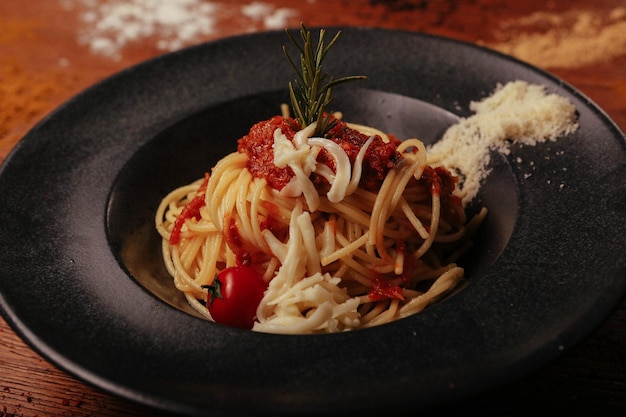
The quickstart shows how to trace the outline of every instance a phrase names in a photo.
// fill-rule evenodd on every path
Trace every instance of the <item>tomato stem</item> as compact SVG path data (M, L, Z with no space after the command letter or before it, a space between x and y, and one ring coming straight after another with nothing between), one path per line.
M202 288L206 288L208 291L209 295L207 305L208 308L212 303L215 298L223 298L221 291L221 283L218 277L216 275L213 282L213 284L207 285L203 285Z

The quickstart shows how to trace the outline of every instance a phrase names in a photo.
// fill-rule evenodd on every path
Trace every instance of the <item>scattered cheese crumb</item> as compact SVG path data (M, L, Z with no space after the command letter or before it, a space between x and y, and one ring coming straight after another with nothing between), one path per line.
M254 20L262 20L265 28L268 29L283 29L288 26L289 18L296 15L296 10L285 8L274 8L274 6L270 4L262 2L254 2L247 5L243 6L241 10L243 15Z
M553 94L547 94L545 87L521 81L514 81L503 85L499 84L492 95L480 101L470 103L470 109L476 113L472 116L461 120L447 130L441 140L428 148L429 165L442 165L458 173L461 178L461 196L465 204L474 199L483 181L489 173L490 152L495 151L506 155L510 153L510 146L515 143L531 146L549 140L555 140L559 137L573 132L578 128L575 106L566 98Z
M258 23L253 27L271 30L287 27L291 18L296 18L297 12L293 9L276 7L270 4L257 1L243 5L238 9L239 15L234 15L224 7L225 1L189 0L62 0L61 3L66 10L77 10L82 26L77 34L77 39L80 44L87 45L93 53L117 60L121 59L125 47L139 41L154 39L155 48L165 51L174 51L194 43L207 40L216 33L216 27L223 22L243 17L244 21L240 23L241 28L250 27L250 21Z
M65 4L68 9L76 7L82 10L80 17L84 25L78 34L79 43L88 45L92 52L116 59L120 59L123 48L132 42L153 37L157 38L156 46L160 49L169 51L179 49L195 39L214 33L216 3L196 0L112 0L101 2L95 2L91 0L77 0L73 2L66 0Z

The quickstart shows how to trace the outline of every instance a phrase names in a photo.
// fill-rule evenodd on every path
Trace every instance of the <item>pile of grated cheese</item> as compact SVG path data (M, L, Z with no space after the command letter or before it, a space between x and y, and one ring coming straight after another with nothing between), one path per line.
M578 127L575 106L566 98L553 94L548 94L544 86L532 84L522 81L513 81L503 85L499 83L492 95L478 102L471 102L469 107L475 114L470 117L462 119L445 132L442 139L428 148L428 163L433 166L442 165L461 176L461 198L465 205L475 198L483 181L489 173L490 152L495 151L505 155L509 154L511 145L518 143L531 146L548 140L553 141L560 137L574 132Z

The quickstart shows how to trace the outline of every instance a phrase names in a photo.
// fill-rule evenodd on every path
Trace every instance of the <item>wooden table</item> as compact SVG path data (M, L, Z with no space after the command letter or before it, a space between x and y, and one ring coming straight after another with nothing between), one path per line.
M504 0L442 1L400 0L298 1L277 0L251 1L191 1L193 13L182 9L183 2L170 0L168 18L175 29L186 27L189 35L186 39L182 32L168 33L163 19L160 26L149 26L148 17L159 18L155 5L166 4L160 1L127 0L126 15L105 8L106 4L119 6L120 0L89 2L85 0L25 0L0 2L0 162L4 159L19 140L35 123L56 107L90 85L122 69L175 48L252 31L297 26L302 20L309 26L371 26L427 32L481 44L515 56L547 70L575 86L597 103L622 129L626 130L626 5L623 0L566 0L510 2ZM459 405L457 409L463 416L473 412L482 415L621 415L620 411L626 412L626 306L624 302L591 336L545 368L513 384ZM61 372L31 349L0 318L0 416L156 416L165 414L108 395ZM144 7L135 27L143 31L135 39L129 22L122 19L129 14L129 6ZM105 30L107 23L112 31L121 22L127 22L116 33ZM122 37L115 43L115 34Z

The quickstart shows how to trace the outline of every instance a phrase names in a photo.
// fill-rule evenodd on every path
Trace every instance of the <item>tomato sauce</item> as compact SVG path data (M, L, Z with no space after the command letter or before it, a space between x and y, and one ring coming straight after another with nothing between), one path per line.
M248 153L247 169L258 178L264 178L270 186L279 191L289 182L294 175L293 171L289 167L279 168L274 165L273 158L274 131L279 127L289 140L293 140L296 131L293 126L298 126L296 119L286 119L281 116L276 116L253 125L248 134L238 140L238 152ZM370 191L375 191L379 189L388 171L396 165L402 156L396 151L399 140L393 137L389 143L385 143L380 137L376 136L365 154L360 186ZM350 127L344 122L340 120L335 120L335 126L324 136L342 147L353 164L358 153L369 137ZM326 164L334 171L336 167L334 161L326 151L322 150L318 155L317 161ZM329 185L320 177L313 173L311 180L319 189Z
M224 228L222 232L226 244L235 255L236 259L236 264L240 266L253 266L267 260L270 255L265 253L243 237L240 231L240 228L235 217L229 215L225 219ZM260 216L260 225L263 230L268 229L280 240L285 240L288 234L288 227L284 226L276 219L271 216Z
M285 239L289 232L288 226L286 226L278 220L279 212L278 207L274 204L268 201L263 200L265 201L261 201L261 205L268 211L268 215L259 215L260 221L260 228L263 230L268 230L281 241Z
M169 239L170 244L175 245L179 243L183 225L188 220L200 218L200 209L205 206L205 193L209 178L209 174L205 172L205 177L203 182L197 191L194 197L183 209L176 219Z
M436 194L440 196L441 208L441 217L453 224L457 224L463 222L458 213L462 212L462 202L460 198L453 193L457 185L459 178L453 175L444 167L434 167L426 166L422 175L418 182L424 185L430 189L431 194Z
M232 216L228 216L224 219L225 221L225 226L223 231L223 235L226 243L233 252L236 253L242 249L243 245L243 241L237 225L235 220Z
M298 125L294 119L286 119L281 116L274 116L268 120L259 122L253 125L248 134L239 139L238 144L238 152L248 154L247 168L254 177L266 179L267 183L273 188L279 191L289 182L294 175L290 167L282 168L277 167L274 163L273 145L274 141L274 132L278 127L288 139L292 141L296 132L291 124Z
M275 116L267 120L256 123L247 134L238 140L238 152L248 154L247 169L256 177L265 179L271 187L279 191L290 181L294 174L290 167L280 168L274 164L273 146L274 142L274 132L278 127L288 139L292 140L298 128L298 123L294 118L287 119L281 116ZM380 136L375 136L364 156L362 173L359 186L369 191L377 192L389 171L403 158L396 148L400 142L394 135L389 135L390 142L385 143ZM419 181L433 193L440 196L442 217L455 224L461 221L459 214L462 210L461 200L453 194L459 179L443 167L427 167ZM334 125L324 137L340 145L347 155L352 164L355 160L357 155L370 137L350 127L342 120L334 120ZM330 186L325 179L313 173L310 178L318 190L323 193ZM323 148L318 155L317 160L335 170L335 161ZM267 226L271 228L271 220Z
M402 294L402 287L396 284L392 284L389 280L381 276L378 276L373 279L372 283L372 287L368 293L368 297L373 301L378 301L388 299L395 299L404 300L404 296Z
M377 191L380 187L388 171L394 167L402 157L396 150L400 142L397 138L390 136L390 143L385 143L380 136L375 136L372 142L366 151L363 162L363 169L360 181L360 186L369 191ZM357 155L369 138L369 136L347 126L347 124L341 121L337 121L336 125L327 133L326 137L340 145L349 157L351 163L354 163ZM325 155L320 155L319 159Z

